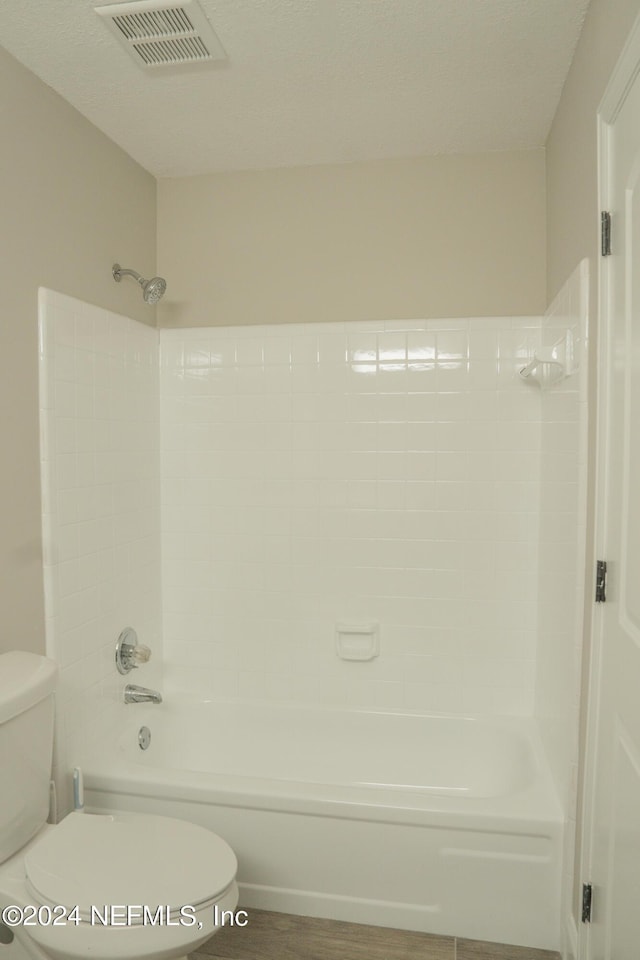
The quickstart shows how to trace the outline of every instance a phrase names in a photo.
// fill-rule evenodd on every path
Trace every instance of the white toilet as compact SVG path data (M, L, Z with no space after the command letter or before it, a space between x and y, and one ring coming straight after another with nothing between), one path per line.
M91 957L95 960L169 960L184 957L216 932L222 911L233 911L237 905L236 858L230 847L217 835L201 827L171 818L131 813L96 815L74 812L56 825L47 825L53 737L53 697L57 676L56 664L45 658L22 651L0 655L0 959L5 960L72 960Z

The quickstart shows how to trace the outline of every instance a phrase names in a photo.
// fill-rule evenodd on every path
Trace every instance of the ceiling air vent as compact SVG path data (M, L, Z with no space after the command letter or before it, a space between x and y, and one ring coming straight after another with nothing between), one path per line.
M138 64L145 68L172 67L208 62L225 59L226 55L211 25L196 0L183 0L178 4L173 0L136 0L94 7L95 11L104 21Z

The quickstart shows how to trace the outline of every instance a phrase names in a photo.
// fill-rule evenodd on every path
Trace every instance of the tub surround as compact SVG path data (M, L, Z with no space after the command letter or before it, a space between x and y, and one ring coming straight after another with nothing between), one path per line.
M562 823L571 817L571 715L559 705L549 652L560 643L564 677L571 662L575 606L554 623L552 597L538 623L539 584L549 579L538 545L553 555L557 517L574 519L562 527L562 551L568 562L582 499L574 477L583 409L569 380L544 394L518 373L566 320L565 302L547 317L402 320L156 331L49 291L41 291L41 399L47 650L61 665L56 776L60 814L69 808L69 768L85 765L93 805L164 811L214 827L239 847L246 903L553 949L558 946ZM327 758L334 764L278 770L276 741L300 726L297 714L274 726L275 762L259 772L270 752L264 746L243 770L221 748L216 784L185 748L189 736L170 722L160 735L166 768L156 766L154 744L143 764L109 752L114 730L140 728L149 709L153 728L186 696L225 706L233 722L206 713L205 726L226 729L254 716L253 730L265 727L271 710L317 711L308 737L289 745L287 756ZM153 650L153 658L128 679L163 692L164 705L124 705L114 655L116 638L129 625ZM426 760L415 778L412 759L397 753L398 723L413 725L421 715L441 714L411 753ZM375 852L391 848L408 867L393 896L375 886ZM511 725L494 736L493 761L480 742L449 737L447 730L486 730L499 714ZM343 886L336 885L328 851L337 846L359 848ZM374 725L346 756L310 735L333 729L331 743L341 745L365 717ZM371 637L364 659L341 659L335 647L340 636ZM420 845L445 872L433 889L415 853ZM497 897L510 905L500 929L487 924ZM447 768L424 756L424 742L458 760ZM531 718L539 711L550 755L551 774ZM535 909L519 914L531 888L537 890ZM564 856L565 886L573 851L568 844ZM384 757L396 757L391 772L380 770ZM249 734L237 750L253 756ZM576 598L577 582L567 567L568 584Z
M42 288L39 293L41 454L46 632L47 654L60 664L54 766L60 816L71 808L70 770L80 762L96 738L116 727L125 708L122 699L123 678L115 670L115 643L124 627L134 626L141 641L153 649L151 663L130 673L129 679L154 687L161 685L162 643L161 635L158 376L158 332L134 320Z
M539 344L541 317L484 319L269 325L161 331L163 606L167 689L200 695L468 713L531 715L533 711L536 641L541 396L517 375ZM336 625L345 621L380 623L380 656L367 662L342 662L335 653Z
M550 348L567 330L571 331L577 368L576 373L541 394L540 514L538 579L539 585L535 715L538 720L565 819L563 867L563 947L575 956L577 949L577 932L571 904L575 855L579 723L585 596L587 489L589 326L589 263L584 259L574 271L548 309L541 327L541 348Z

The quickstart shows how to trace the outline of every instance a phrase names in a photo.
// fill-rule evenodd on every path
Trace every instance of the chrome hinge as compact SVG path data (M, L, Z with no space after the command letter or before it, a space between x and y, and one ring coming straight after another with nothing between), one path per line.
M607 562L598 560L596 568L596 578L595 601L598 603L606 601L607 572Z
M592 883L582 884L582 916L581 918L583 923L590 923L592 918L592 912L593 894Z
M601 211L601 255L604 257L611 255L611 214L606 211Z

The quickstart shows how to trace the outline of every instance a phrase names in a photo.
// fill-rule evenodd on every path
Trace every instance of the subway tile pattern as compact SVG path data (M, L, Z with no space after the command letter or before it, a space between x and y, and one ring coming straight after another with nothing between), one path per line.
M161 331L163 610L167 686L197 695L339 704L347 706L490 714L530 714L533 710L536 637L541 399L517 375L541 341L541 317L305 324ZM370 662L344 662L335 653L335 624L343 621L380 623L381 654Z
M61 814L69 807L70 768L81 762L93 739L116 728L124 683L114 666L115 641L123 627L131 625L154 652L153 662L137 672L137 681L152 686L159 682L161 666L160 531L158 388L158 332L147 326L42 288L39 299L40 343L40 397L46 650L60 665L54 770Z

